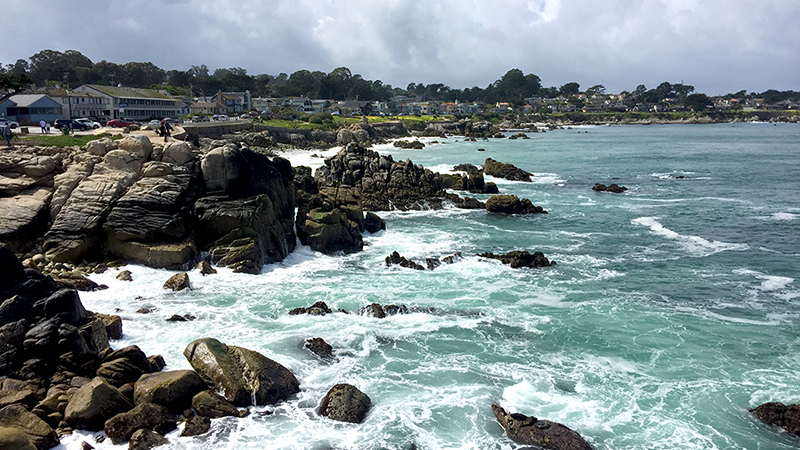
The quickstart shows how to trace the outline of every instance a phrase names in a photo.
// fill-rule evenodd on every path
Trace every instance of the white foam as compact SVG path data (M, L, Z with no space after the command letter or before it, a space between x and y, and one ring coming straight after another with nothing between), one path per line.
M790 221L795 220L799 217L798 216L797 214L787 213L782 212L780 213L775 213L771 215L772 219L780 221Z
M336 155L343 147L333 147L326 150L321 149L309 150L292 149L283 152L278 155L290 161L292 167L303 166L311 167L312 173L318 168L323 166L325 159Z
M656 217L640 217L632 221L632 223L649 227L654 234L676 241L686 250L695 255L707 256L713 254L724 251L743 251L749 249L749 245L737 243L728 243L720 241L709 241L699 236L689 235L682 235L672 230L665 227L658 221Z

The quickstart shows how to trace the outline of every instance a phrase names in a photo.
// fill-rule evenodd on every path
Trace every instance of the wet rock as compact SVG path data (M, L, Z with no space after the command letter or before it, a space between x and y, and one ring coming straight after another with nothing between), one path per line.
M514 195L493 195L485 202L485 208L488 212L506 214L521 214L519 215L541 213L547 214L542 207L533 205L529 199L520 199Z
M207 261L200 261L197 266L196 269L204 276L214 274L218 273L217 272Z
M127 270L122 270L116 277L116 279L123 281L129 281L129 282L133 280L131 271Z
M7 450L38 450L36 446L31 441L28 435L23 431L17 428L15 428L0 426L0 448Z
M331 388L323 399L319 408L319 414L327 417L333 420L352 423L361 423L366 415L371 405L371 401L369 397L354 386L347 384L337 384Z
M210 418L218 418L230 416L237 417L242 417L247 414L247 410L240 412L237 407L212 390L206 390L196 394L192 399L191 404L199 416Z
M750 410L758 419L769 425L781 428L794 435L800 436L800 404L793 404L787 405L777 402L768 402Z
M492 409L498 421L511 439L517 444L541 447L545 449L562 450L591 450L591 446L576 432L561 424L545 420L541 420L531 416L527 416L517 413L508 413L501 407L497 405L492 405Z
M180 436L196 436L204 434L209 431L211 424L210 418L201 416L192 416L187 419L183 430Z
M358 312L359 315L378 318L383 318L398 314L407 314L409 311L405 305L381 305L377 303L374 303L361 308Z
M129 444L129 450L149 450L156 447L168 444L168 440L159 434L153 431L145 429L138 430L131 436Z
M25 407L18 404L13 404L0 409L0 436L2 436L2 429L14 429L23 433L27 439L36 449L40 450L49 449L59 444L59 442L56 432L45 422L35 415L27 411ZM18 434L11 432L7 438L12 441L20 442L21 448L24 448L24 440L20 439ZM3 438L0 437L1 443Z
M544 256L542 252L535 252L532 254L527 251L513 251L502 255L496 255L490 252L483 253L476 255L485 258L495 259L514 268L526 267L531 268L547 267L557 264L553 261L550 261Z
M313 306L296 308L289 311L289 315L309 314L310 315L324 315L332 313L332 311L324 301L319 301L312 305Z
M89 383L81 387L75 392L67 405L65 412L65 421L71 428L93 431L102 430L106 421L117 414L130 410L133 406L117 389L107 382L100 378L96 378Z
M313 353L323 358L331 358L333 347L321 338L317 337L313 338L306 339L304 346Z
M367 212L365 216L365 228L369 233L373 234L386 229L386 224L385 220L380 217L376 214L372 212Z
M391 267L392 265L396 265L417 270L425 270L425 267L400 255L396 250L393 253L385 258L385 262L387 267Z
M51 275L59 287L67 289L72 289L80 291L88 292L106 289L109 287L103 285L99 285L81 273L73 273L65 272L63 273Z
M180 291L187 288L190 288L189 275L185 272L181 272L169 278L165 283L163 287L165 289L169 289L173 291Z
M134 400L137 405L145 403L153 403L161 405L167 408L172 412L178 413L191 406L193 397L199 392L208 388L196 372L189 370L180 370L178 371L161 372L142 375L136 382L134 388Z
M491 158L487 158L484 163L483 172L486 175L502 178L514 181L519 181L530 182L533 174L518 168L511 164L503 163L496 161Z
M629 189L623 186L619 186L616 184L612 184L608 186L598 183L592 187L592 191L603 192L622 193Z
M143 403L138 405L129 411L118 414L106 421L104 425L104 430L107 436L115 445L130 440L135 431L142 429L152 429L160 426L170 421L174 422L175 418L170 414L164 406L151 403Z
M299 391L299 382L291 371L278 363L254 351L239 347L226 345L213 338L204 338L191 342L184 351L184 355L198 374L208 385L212 386L224 395L226 399L238 406L243 406L273 404Z
M397 148L408 149L422 149L426 145L418 140L411 141L405 140L398 140L393 142L393 146Z
M117 339L122 339L123 333L122 324L122 320L120 316L116 315L111 315L105 314L95 313L95 317L99 318L105 326L106 332L108 339L119 340Z

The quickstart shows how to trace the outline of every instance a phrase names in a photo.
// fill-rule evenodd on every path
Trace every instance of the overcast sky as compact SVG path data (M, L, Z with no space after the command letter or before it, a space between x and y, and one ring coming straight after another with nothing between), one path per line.
M745 90L760 92L769 88L800 90L800 0L484 0L353 0L112 0L3 0L0 15L0 61L3 65L25 59L43 49L78 50L95 62L103 60L121 64L132 61L153 63L165 70L187 70L193 65L207 64L208 69L242 67L251 75L289 73L302 69L328 72L341 65L366 78L405 88L408 83L443 83L454 88L488 85L512 68L539 75L544 86L558 86L576 80L584 89L602 83L610 93L634 89L639 83L651 88L664 81L694 85L698 91L714 95Z

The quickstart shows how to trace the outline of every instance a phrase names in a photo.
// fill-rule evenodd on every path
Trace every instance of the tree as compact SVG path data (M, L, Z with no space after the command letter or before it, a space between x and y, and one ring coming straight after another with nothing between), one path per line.
M64 81L70 83L75 83L80 81L77 75L79 68L84 68L91 69L93 65L92 61L77 51L73 50L69 50L62 52L51 50L43 50L30 57L30 75L34 82L43 85L48 81Z
M564 97L567 98L571 96L576 95L580 92L580 84L576 82L570 82L563 85L559 88L558 93Z
M20 75L29 73L30 65L27 60L22 59L18 59L15 64L8 64L6 68L6 72L12 75Z
M596 94L604 95L606 91L605 85L599 84L591 87L586 90L586 95L589 96Z
M714 104L709 97L705 94L701 93L694 94L688 95L684 101L684 106L692 109L693 111L697 112L704 111Z
M209 76L209 71L207 66L203 64L199 66L193 65L190 68L188 72L195 78L204 78Z

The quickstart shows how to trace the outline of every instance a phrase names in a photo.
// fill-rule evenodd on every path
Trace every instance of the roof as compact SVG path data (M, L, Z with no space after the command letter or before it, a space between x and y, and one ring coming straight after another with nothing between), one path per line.
M29 107L41 102L44 98L45 102L51 102L59 106L62 106L57 101L44 94L18 94L10 97L10 100L15 103L17 107Z
M87 84L86 86L102 93L113 97L132 98L146 98L153 99L174 100L174 99L157 91L151 89L108 86Z

